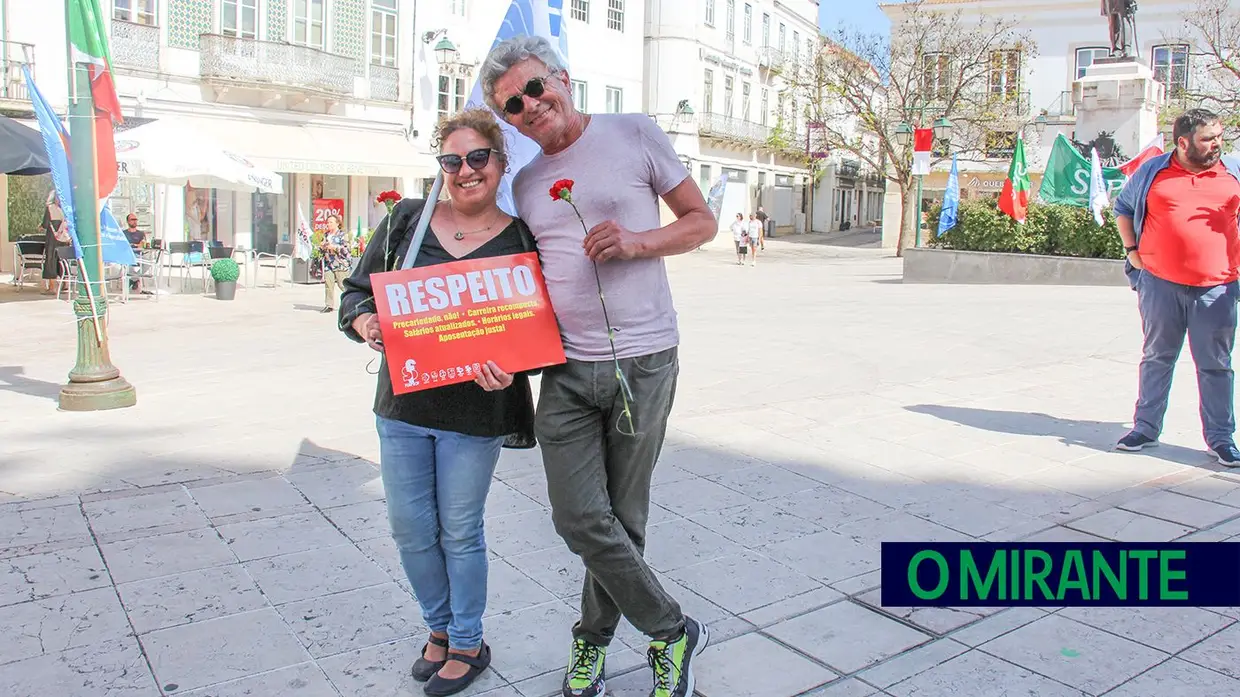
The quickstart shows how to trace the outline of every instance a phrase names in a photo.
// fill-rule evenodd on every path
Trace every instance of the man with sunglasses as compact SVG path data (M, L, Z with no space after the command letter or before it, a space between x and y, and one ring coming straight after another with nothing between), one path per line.
M647 658L654 671L653 697L690 697L695 685L690 663L709 641L706 626L685 615L643 559L652 474L663 443L678 377L678 327L663 257L692 251L714 238L718 224L664 132L645 114L582 114L574 107L570 77L548 41L537 37L516 37L494 47L481 69L482 92L490 107L515 129L540 145L542 151L514 177L513 194L518 212L534 234L552 304L559 321L567 363L544 370L534 430L541 445L555 529L586 565L581 617L573 629L574 640L563 687L565 697L596 697L604 692L604 657L622 615L651 639ZM553 199L548 190L560 179L573 180L572 199L587 228L567 202ZM676 218L666 226L660 221L660 198ZM605 297L606 315L599 299L599 284Z

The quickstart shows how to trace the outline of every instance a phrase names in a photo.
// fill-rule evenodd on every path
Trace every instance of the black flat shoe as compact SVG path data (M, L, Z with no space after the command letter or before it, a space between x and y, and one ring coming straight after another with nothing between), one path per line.
M422 682L426 682L442 668L446 661L430 661L424 658L427 649L431 644L446 648L448 647L448 640L436 637L432 635L429 638L428 643L424 645L419 656L413 664L411 673L415 681Z
M466 689L489 667L491 660L491 654L490 647L484 642L477 657L459 653L449 650L448 659L467 664L469 668L468 672L459 678L449 679L441 677L438 673L434 674L427 683L424 689L425 694L434 697L444 697L458 693Z

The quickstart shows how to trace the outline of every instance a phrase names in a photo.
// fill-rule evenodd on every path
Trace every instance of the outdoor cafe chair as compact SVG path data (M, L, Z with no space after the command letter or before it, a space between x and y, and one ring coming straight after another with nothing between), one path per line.
M76 258L73 246L64 246L54 249L57 255L60 272L57 282L56 297L60 298L62 290L66 290L66 300L72 300L77 285L81 279L80 261Z
M38 279L42 279L42 269L44 264L46 244L45 240L25 239L14 242L14 270L12 284L20 288L24 288L26 278L32 275Z
M256 264L258 268L256 272L256 278L262 268L269 267L273 269L273 287L279 287L278 273L281 266L288 269L290 285L292 281L292 255L295 247L290 243L277 244L275 254L259 252L256 256Z
M105 293L107 293L107 284L116 282L117 286L117 294L121 303L124 304L128 302L130 291L129 273L130 267L126 265L116 264L104 264L104 279Z
M184 290L185 280L189 278L192 270L198 270L203 282L203 291L207 290L207 281L210 262L205 256L205 244L201 241L192 241L188 242L171 242L167 244L170 261L167 268L180 268L180 289Z
M159 282L162 268L161 263L163 255L163 250L158 248L135 250L136 266L129 272L129 278L137 280L145 284L149 283L149 289L158 303L159 295Z

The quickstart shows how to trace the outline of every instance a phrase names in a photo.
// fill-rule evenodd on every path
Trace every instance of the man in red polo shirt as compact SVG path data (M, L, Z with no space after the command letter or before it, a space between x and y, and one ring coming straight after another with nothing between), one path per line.
M1176 120L1173 131L1175 150L1143 164L1126 184L1115 204L1118 227L1127 253L1129 274L1137 293L1144 334L1144 348L1133 430L1118 441L1117 450L1136 451L1157 444L1167 408L1174 367L1187 337L1196 368L1204 439L1212 454L1226 467L1240 467L1240 454L1234 442L1234 374L1230 362L1236 334L1240 270L1240 164L1222 156L1222 125L1217 115L1205 109L1191 109Z

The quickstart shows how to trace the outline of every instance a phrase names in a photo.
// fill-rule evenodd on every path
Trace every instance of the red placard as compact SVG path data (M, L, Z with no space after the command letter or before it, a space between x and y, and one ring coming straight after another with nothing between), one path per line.
M481 364L492 360L505 372L512 373L564 363L565 356L558 328L535 252L515 255L461 261L376 274L371 277L389 371L395 395L473 380Z
M313 217L312 222L312 231L318 233L325 233L327 229L327 217L334 214L340 222L340 228L344 229L344 199L313 199L312 206Z

